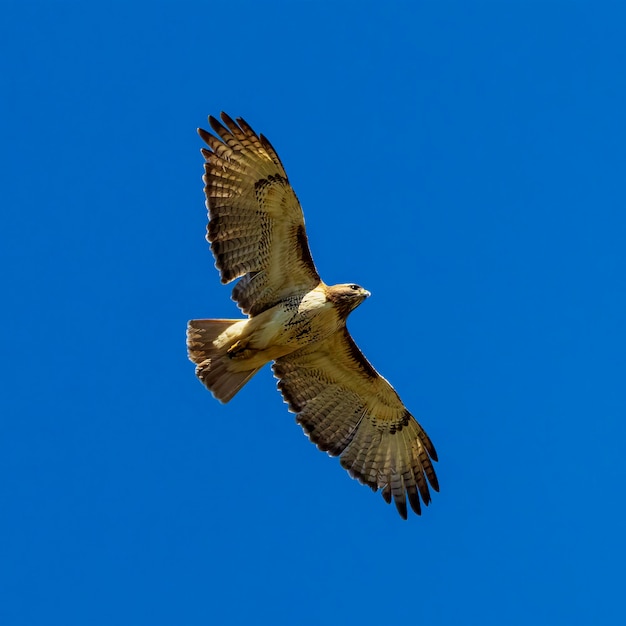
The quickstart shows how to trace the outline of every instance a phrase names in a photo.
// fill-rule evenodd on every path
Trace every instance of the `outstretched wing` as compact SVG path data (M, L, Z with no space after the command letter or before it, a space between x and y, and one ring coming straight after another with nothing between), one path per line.
M232 297L244 312L253 316L269 308L288 295L308 292L319 284L320 279L310 254L302 210L276 151L263 135L258 136L243 119L238 118L236 122L224 113L220 115L226 127L213 117L209 117L209 122L217 137L202 129L197 130L210 149L201 149L206 162L204 179L209 217L207 239L210 243L223 284L242 277L233 290Z
M426 506L430 501L429 485L438 492L439 488L432 460L437 461L436 451L428 436L404 405L391 385L374 369L361 352L347 330L343 328L324 340L303 348L276 361L272 368L279 381L278 386L285 400L310 439L317 447L333 456L340 455L340 463L353 477L375 490L382 489L383 498L389 503L392 497L401 516L407 518L407 496L411 507L417 514L421 514L420 497Z

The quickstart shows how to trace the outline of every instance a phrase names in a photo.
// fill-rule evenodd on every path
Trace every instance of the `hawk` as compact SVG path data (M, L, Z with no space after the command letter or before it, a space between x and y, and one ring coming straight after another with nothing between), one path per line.
M328 286L320 279L309 248L303 213L277 152L263 135L257 135L243 119L234 120L222 112L220 121L210 115L209 122L215 134L197 129L208 148L201 149L205 160L204 188L209 218L207 235L223 285L239 278L232 291L232 298L247 317L243 319L201 319L188 322L187 341L189 358L196 364L196 375L220 402L226 403L269 361L284 399L311 441L332 456L339 456L341 465L352 476L375 491L380 489L387 504L393 499L401 518L407 519L407 502L416 514L421 514L420 498L426 506L431 500L429 489L440 490L432 462L437 460L436 450L424 430L407 409L391 385L372 366L354 342L346 326L347 316L371 294L362 287L351 283Z

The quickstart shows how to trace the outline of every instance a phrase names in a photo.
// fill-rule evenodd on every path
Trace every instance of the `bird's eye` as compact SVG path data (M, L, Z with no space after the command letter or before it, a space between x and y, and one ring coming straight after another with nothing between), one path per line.
M350 287L353 290L358 290L359 288L359 286L355 284L351 284Z

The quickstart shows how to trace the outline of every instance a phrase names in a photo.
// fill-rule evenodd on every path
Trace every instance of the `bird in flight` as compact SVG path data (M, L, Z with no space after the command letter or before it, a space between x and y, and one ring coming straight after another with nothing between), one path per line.
M227 403L257 371L270 361L283 398L311 441L332 456L339 456L341 465L352 476L375 491L380 490L387 504L393 499L401 517L407 519L407 502L416 514L421 514L420 498L426 506L431 500L429 489L440 490L432 461L438 460L434 445L386 379L375 370L354 342L346 326L347 316L371 294L361 286L351 283L328 286L320 278L310 253L302 209L275 149L263 135L257 135L243 119L234 120L222 112L220 121L210 115L209 122L214 134L197 129L208 148L201 149L205 160L204 188L208 213L207 237L223 284L239 279L232 291L232 298L247 317L242 319L199 319L188 322L187 343L189 357L196 365L196 375L220 402Z

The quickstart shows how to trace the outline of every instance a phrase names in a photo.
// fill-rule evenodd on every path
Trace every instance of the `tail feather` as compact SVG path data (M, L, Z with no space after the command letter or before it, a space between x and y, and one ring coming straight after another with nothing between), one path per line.
M196 375L218 400L225 403L231 400L234 396L260 368L243 370L234 369L232 360L226 351L239 339L238 329L234 326L246 320L220 319L191 320L188 324L187 333L187 343L189 359L196 364ZM230 329L231 333L225 333Z

